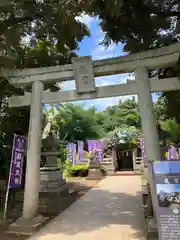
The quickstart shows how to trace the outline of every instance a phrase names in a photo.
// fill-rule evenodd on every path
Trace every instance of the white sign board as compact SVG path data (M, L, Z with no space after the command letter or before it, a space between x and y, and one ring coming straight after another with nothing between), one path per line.
M75 78L76 88L77 93L88 93L96 91L95 85L95 81L93 71L92 61L91 57L79 57L81 58L76 58L72 60L72 62L74 66L74 74Z

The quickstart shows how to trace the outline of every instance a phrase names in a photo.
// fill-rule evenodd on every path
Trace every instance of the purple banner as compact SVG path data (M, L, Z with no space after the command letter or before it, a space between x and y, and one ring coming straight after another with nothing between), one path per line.
M103 144L101 140L97 140L96 149L97 147L98 154L98 158L99 162L103 162Z
M141 154L142 160L146 159L145 158L145 146L144 139L142 139L140 140Z
M76 148L76 144L72 143L68 143L67 146L67 159L71 161L71 163L74 163L75 162Z
M168 160L175 159L177 159L177 151L175 147L171 147L168 151Z
M84 160L84 142L82 141L78 141L78 160L79 162L83 162Z
M103 161L103 142L100 140L88 140L88 148L89 152L93 150L96 150L98 153L98 161L101 162Z
M88 140L88 150L89 152L93 150L94 149L96 149L96 140Z
M7 187L12 188L21 188L22 186L22 184L23 168L25 153L26 155L26 138L23 136L18 135L14 135L13 147L12 151L11 164L10 171L9 186Z

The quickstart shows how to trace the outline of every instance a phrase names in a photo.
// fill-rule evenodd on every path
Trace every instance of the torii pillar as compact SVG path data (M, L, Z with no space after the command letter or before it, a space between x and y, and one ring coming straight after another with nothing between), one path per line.
M145 147L146 151L147 161L152 162L161 160L161 153L160 149L158 131L157 132L156 121L153 106L152 96L151 94L150 87L149 72L147 67L140 67L135 69L135 77L137 89L139 103L141 120L142 124L142 128L144 133ZM151 188L151 196L153 200L153 204L154 214L156 213L155 208L156 199L155 196L155 192L154 187L152 183L152 173L150 168L149 170L149 180Z
M44 89L43 83L39 81L35 81L32 85L32 93L30 109L30 115L29 130L28 141L27 156L26 179L24 199L23 216L23 218L28 219L32 219L37 213L38 208L39 204L39 198L40 176L40 171L41 149L41 142L42 126L43 106L41 102L41 99L42 93Z
M32 91L30 109L30 113L29 132L28 136L27 157L26 175L25 188L24 201L23 212L22 216L15 222L9 226L9 231L13 233L14 232L26 232L31 234L31 233L48 219L38 214L39 200L40 176L40 171L41 149L41 145L42 123L43 110L42 99L42 95L44 88L43 82L38 81L34 81L32 84Z

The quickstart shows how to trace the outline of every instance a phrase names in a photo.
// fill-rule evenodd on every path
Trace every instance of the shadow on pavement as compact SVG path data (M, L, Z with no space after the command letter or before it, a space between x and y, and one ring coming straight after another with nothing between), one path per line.
M30 240L49 239L60 239L61 237L74 236L85 233L86 233L87 237L90 233L100 229L101 228L105 229L113 225L113 229L115 229L116 233L120 236L122 232L129 232L129 239L144 239L144 216L142 204L142 194L139 190L137 193L133 187L134 176L128 176L127 193L120 190L121 191L116 192L117 187L116 179L117 178L117 181L122 180L122 184L126 185L126 181L127 177L122 176L120 177L113 177L114 179L112 183L116 184L116 188L108 189L108 190L98 185L98 186L90 191L80 199L70 206L67 210L63 212L51 222L44 228L39 231L34 237L30 238ZM124 186L124 190L126 190L126 186ZM131 192L130 185L132 189ZM108 237L111 239L111 236Z

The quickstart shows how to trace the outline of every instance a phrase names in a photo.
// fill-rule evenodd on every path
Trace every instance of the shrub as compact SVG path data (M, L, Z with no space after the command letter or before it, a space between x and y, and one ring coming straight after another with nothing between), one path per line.
M86 177L88 173L88 165L86 164L74 165L73 166L69 160L67 160L64 168L64 176L65 178L70 177L78 177L78 176L82 177Z
M79 165L73 165L71 168L71 172L72 176L79 176L83 177L87 176L88 172L88 165L86 164L81 164Z
M59 148L58 160L57 161L58 165L63 172L66 166L67 152L67 150L65 146L65 143L61 142Z
M71 160L66 160L66 161L63 168L63 174L65 178L67 178L72 176L72 172L71 171L72 165L70 161Z
M84 151L84 159L88 159L89 157L89 152L85 151Z

